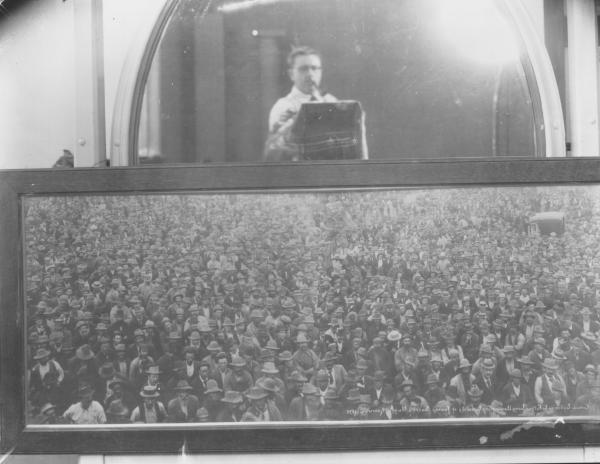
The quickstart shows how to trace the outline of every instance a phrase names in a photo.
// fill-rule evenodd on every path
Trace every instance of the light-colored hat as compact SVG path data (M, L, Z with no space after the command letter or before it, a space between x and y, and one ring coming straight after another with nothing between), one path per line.
M189 391L193 390L193 389L186 380L180 380L179 382L178 380L176 387L173 389L176 391Z
M268 394L265 390L257 386L254 386L249 389L245 392L245 396L251 400L258 400L266 398Z
M299 333L296 339L296 342L299 343L308 343L309 341L304 333Z
M243 402L243 399L242 394L236 391L226 391L224 396L220 401L222 402L234 404L239 404Z
M33 356L34 361L35 360L39 360L42 359L51 355L51 352L48 350L44 348L41 348L37 350L35 356Z
M262 372L266 374L276 374L280 371L276 368L274 363L270 361L268 361L264 363L262 368L261 371Z
M512 369L509 374L511 377L518 378L522 378L522 374L520 370L518 369Z
M205 393L215 393L222 392L223 390L219 388L217 382L213 379L209 379L206 383L206 389Z
M472 365L469 361L469 360L465 358L460 361L459 368L471 367Z
M556 370L559 368L558 364L556 360L551 358L547 358L543 360L542 367L554 370Z
M162 373L158 365L150 365L145 372L146 374L150 374L159 375Z
M231 366L236 367L244 367L246 366L246 362L242 357L238 356L234 356L230 364Z
M157 386L145 385L140 393L140 396L144 398L158 398L160 395L157 390Z

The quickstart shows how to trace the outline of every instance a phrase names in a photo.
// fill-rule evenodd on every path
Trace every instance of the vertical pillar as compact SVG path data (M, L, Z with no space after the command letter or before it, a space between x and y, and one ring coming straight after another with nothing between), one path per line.
M90 166L102 164L106 159L105 99L104 90L103 0L73 0L74 14L76 93L76 136L75 166Z
M572 152L572 156L600 156L600 149L598 117L598 62L597 39L597 22L596 9L594 0L566 0L566 7L568 30L568 77L567 90L569 105L568 116L570 120Z
M281 63L281 56L278 43L278 37L284 33L266 31L254 31L255 36L257 36L259 41L260 71L262 117L260 120L262 124L261 133L265 135L268 131L268 116L271 108L279 97L279 86Z
M565 71L567 38L566 37L566 21L564 0L545 0L544 5L544 21L545 27L544 36L545 42L555 75L561 100L562 108L567 108L565 95L566 89ZM570 130L569 126L566 131Z

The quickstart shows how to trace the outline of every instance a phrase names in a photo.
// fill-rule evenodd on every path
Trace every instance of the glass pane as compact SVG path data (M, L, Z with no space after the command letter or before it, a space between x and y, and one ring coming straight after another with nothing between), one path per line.
M536 118L537 93L519 35L499 1L487 0L258 0L209 2L198 0L180 0L165 27L149 71L139 123L138 155L140 163L254 162L264 160L348 158L391 159L460 156L534 156L544 152ZM299 54L288 64L290 52L304 46L314 50ZM338 101L358 102L348 106Z

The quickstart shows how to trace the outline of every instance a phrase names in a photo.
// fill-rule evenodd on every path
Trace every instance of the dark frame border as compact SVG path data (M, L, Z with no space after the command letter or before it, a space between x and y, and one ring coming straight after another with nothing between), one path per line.
M359 188L425 187L436 188L467 186L476 187L575 184L600 184L600 158L574 158L569 159L544 159L448 160L420 162L363 162L255 165L209 165L203 166L54 170L0 171L0 208L3 213L0 223L0 447L4 452L12 450L17 453L77 453L96 454L153 452L158 453L180 453L184 446L188 452L237 452L451 448L509 446L535 446L600 444L600 421L572 422L566 419L531 420L523 424L498 419L477 422L443 421L434 424L409 422L388 424L327 426L319 423L299 427L291 426L198 429L193 427L131 427L116 429L109 426L98 428L57 428L51 431L25 427L24 382L23 276L21 196L34 194L153 193L252 191Z

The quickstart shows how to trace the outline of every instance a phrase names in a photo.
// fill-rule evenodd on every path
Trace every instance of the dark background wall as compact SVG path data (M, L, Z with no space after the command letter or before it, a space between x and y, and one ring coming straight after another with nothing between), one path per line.
M502 68L477 63L458 54L451 40L441 34L435 19L440 0L316 0L290 1L228 13L212 12L204 16L198 14L198 2L185 0L166 29L155 64L161 67L161 128L161 152L174 162L211 161L260 161L267 128L268 111L277 98L286 94L291 86L286 71L285 57L293 44L307 44L322 51L324 58L324 86L339 99L359 99L366 113L368 145L371 159L459 156L534 155L534 124L531 98L520 62Z

